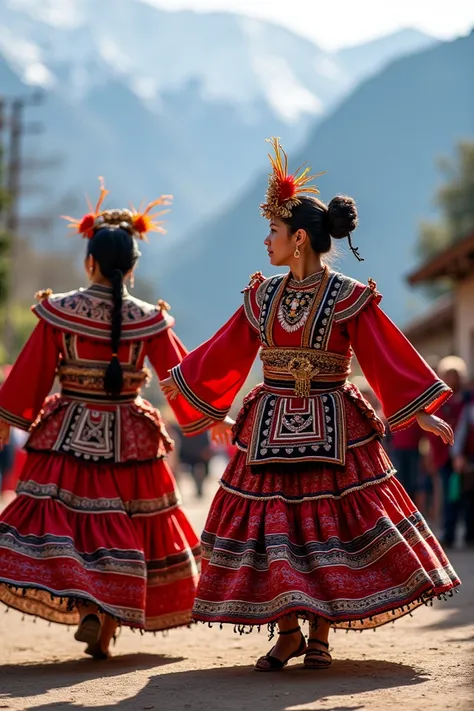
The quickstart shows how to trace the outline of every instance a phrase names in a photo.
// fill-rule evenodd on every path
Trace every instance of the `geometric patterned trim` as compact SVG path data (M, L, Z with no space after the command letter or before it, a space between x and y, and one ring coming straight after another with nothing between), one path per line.
M199 434L206 431L215 424L215 421L206 417L204 417L191 423L185 425L181 424L180 427L184 435L190 436Z
M228 569L237 570L245 566L261 572L268 571L273 562L280 563L283 559L296 571L305 574L328 567L345 567L352 571L362 569L371 563L377 562L395 546L399 544L402 536L412 547L421 540L427 540L433 535L420 514L417 512L395 524L386 516L381 516L371 529L348 541L334 535L326 540L316 540L306 541L302 546L294 543L287 532L264 535L264 542L256 539L241 540L221 537L204 530L201 537L204 560L211 560L213 565Z
M90 498L78 496L67 490L60 488L55 484L39 484L32 480L18 482L17 495L25 495L37 499L54 499L70 510L87 514L112 513L127 514L132 517L149 516L175 508L181 504L178 494L174 491L157 498L141 500L137 499L124 502L119 498Z
M0 543L2 548L32 559L42 560L61 557L77 561L85 570L97 572L106 572L144 577L145 565L143 554L139 549L130 549L126 550L99 548L92 552L78 550L70 537L51 534L45 534L41 536L27 535L20 534L17 529L3 522L0 526Z
M181 365L178 365L171 369L170 374L181 393L192 407L210 418L213 422L223 420L226 416L230 408L223 409L219 409L212 406L205 402L194 393L188 385L181 371Z
M451 391L444 382L438 380L423 393L414 400L389 417L388 418L388 424L392 430L402 428L408 426L413 420L416 414L423 410L430 412L435 411L444 401L450 397Z
M252 306L253 306L252 301L255 296L255 294L252 299L253 290L248 289L244 292L244 296L243 300L244 304L244 310L248 321L251 326L255 331L259 332L259 323L258 316L254 312Z
M0 418L16 428L26 431L28 431L33 423L33 420L28 420L22 417L8 411L0 407Z
M260 339L262 344L269 346L273 345L272 330L273 323L276 313L275 305L278 306L279 300L278 296L281 294L290 276L290 273L276 276L267 280L258 288L262 290L261 294L262 298L262 304L259 317L259 323Z
M358 491L377 485L388 480L396 473L392 466L389 470L376 475L370 480L365 481L363 484L355 484L340 488L338 492L330 491L320 491L314 494L304 494L297 496L287 495L285 492L276 490L269 494L263 493L250 493L232 485L221 479L219 483L220 487L229 493L245 499L257 501L262 501L281 500L288 504L300 504L307 501L314 501L322 499L328 499L339 500L352 493Z
M377 438L379 439L383 438L381 434L377 432L372 432L360 438L355 440L349 440L347 444L347 450L363 446Z
M89 288L51 296L35 305L32 310L36 316L57 328L80 335L91 336L100 340L109 340L112 306L112 289L95 285ZM122 312L123 319L121 339L125 341L134 340L155 336L174 325L174 320L165 310L132 297L124 289Z
M335 320L336 323L343 323L357 316L365 307L369 303L373 300L378 304L382 297L380 293L376 291L375 282L371 285L367 286L356 280L339 273L338 276L342 283L342 288L338 298L338 304L336 309Z
M344 466L347 441L345 402L343 397L337 390L326 394L310 396L301 400L291 397L278 397L270 393L264 394L259 403L253 426L246 463L250 466L263 463L267 464L281 462L291 465L297 462L325 462Z
M325 272L318 291L315 296L315 299L310 317L306 326L301 345L305 347L313 347L316 349L326 350L331 332L332 323L336 306L342 283L339 274L333 273Z
M218 601L195 599L193 614L195 619L211 622L231 622L235 624L255 625L264 624L295 612L300 614L304 612L322 616L336 625L353 618L359 620L360 626L364 626L363 622L372 616L380 616L383 612L398 609L402 604L406 607L414 602L424 592L443 587L453 587L453 582L450 576L450 566L446 565L438 570L430 571L430 575L421 567L413 572L405 581L384 591L365 595L357 599L345 598L330 600L316 599L303 592L296 590L279 594L269 601L259 602L252 600L230 600ZM376 622L367 624L368 628L378 626ZM388 622L400 615L394 615Z

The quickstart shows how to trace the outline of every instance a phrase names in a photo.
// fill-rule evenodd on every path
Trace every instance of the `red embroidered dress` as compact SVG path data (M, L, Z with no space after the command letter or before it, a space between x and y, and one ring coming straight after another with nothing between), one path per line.
M203 566L193 613L198 621L256 625L270 623L289 613L322 615L336 627L364 629L379 626L406 613L428 599L451 590L460 582L435 538L399 482L379 439L385 427L348 378L352 349L381 402L392 430L408 426L421 408L433 413L451 394L379 307L380 297L373 282L369 287L326 269L298 283L288 275L253 279L240 309L216 335L187 356L171 371L180 391L182 422L190 426L198 418L223 418L245 380L260 348L265 380L248 395L235 426L235 440L238 447L223 476L202 536ZM188 400L189 412L181 403Z
M74 600L91 601L125 625L153 631L189 624L198 577L199 543L181 506L174 478L164 458L171 444L158 411L138 394L149 373L143 367L146 356L162 379L186 352L172 330L173 322L166 311L133 298L124 289L122 337L118 355L124 371L124 387L119 399L109 400L103 389L103 376L110 359L111 288L95 285L90 288L47 298L33 309L40 320L0 392L0 418L29 432L26 460L17 489L18 497L3 511L0 521L0 601L19 610L56 622L72 624L79 622ZM57 373L62 392L47 398Z

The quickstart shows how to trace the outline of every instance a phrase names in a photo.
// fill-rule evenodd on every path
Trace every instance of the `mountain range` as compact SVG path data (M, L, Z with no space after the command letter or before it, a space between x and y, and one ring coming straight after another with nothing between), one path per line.
M355 196L359 208L360 226L352 237L365 260L359 264L347 252L340 256L335 266L360 279L375 278L384 296L383 304L391 317L401 323L411 315L416 302L403 281L416 259L415 247L418 225L421 220L435 216L434 193L440 182L435 163L439 157L453 154L457 141L474 137L474 30L469 36L435 46L396 61L362 84L312 130L303 148L290 156L293 168L307 161L315 171L328 170L318 181L322 198L328 201L338 192ZM263 243L268 227L258 211L266 190L268 171L264 171L227 209L188 234L182 249L177 251L163 271L162 286L167 299L173 304L183 331L192 346L207 337L228 318L241 301L241 293L250 273L259 270L270 275ZM290 134L287 130L282 136L284 145ZM262 140L261 153L267 148Z
M317 124L365 78L377 72L395 57L408 54L435 43L434 39L411 29L366 45L331 54L280 26L229 13L166 12L137 0L3 0L0 6L0 92L7 96L24 95L28 88L41 87L46 98L42 106L28 111L28 117L44 124L42 139L28 138L27 152L61 156L62 162L55 170L37 178L48 191L35 203L29 196L23 203L24 211L53 211L60 200L71 203L70 210L81 211L83 194L96 195L98 175L104 175L112 194L109 203L139 202L163 192L175 194L175 204L168 221L170 237L152 244L143 271L154 277L167 250L175 251L180 238L235 198L264 166L263 136L284 134L288 148L294 150L303 143L311 127ZM50 244L50 235L43 235L45 248Z

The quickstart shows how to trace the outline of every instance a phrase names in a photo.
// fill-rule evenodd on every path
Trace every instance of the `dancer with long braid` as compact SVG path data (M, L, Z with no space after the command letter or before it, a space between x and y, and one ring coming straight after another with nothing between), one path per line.
M17 489L17 498L4 511L0 520L0 603L56 623L77 624L76 639L87 645L86 653L98 659L109 656L109 645L118 624L151 632L189 624L198 577L199 542L180 505L179 494L165 457L172 445L158 411L140 396L140 390L151 375L143 365L146 356L162 379L181 360L186 351L172 330L173 322L164 301L155 306L131 297L124 284L132 278L139 257L138 242L149 231L162 229L151 208L169 203L167 196L153 203L142 213L125 210L102 210L102 202L107 192L103 186L97 208L79 220L72 220L72 225L87 241L85 265L91 286L59 295L44 292L33 310L39 321L0 392L0 443L7 443L10 425L29 431L26 462ZM47 398L57 374L62 392Z

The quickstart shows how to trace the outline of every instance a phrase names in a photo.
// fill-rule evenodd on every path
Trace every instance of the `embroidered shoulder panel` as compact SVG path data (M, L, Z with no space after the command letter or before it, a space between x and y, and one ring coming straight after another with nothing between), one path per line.
M255 274L251 275L249 285L243 290L244 298L244 307L245 313L250 324L258 333L260 329L259 324L260 312L263 301L263 295L266 285L271 280L266 278L265 278L261 272L256 272Z
M61 294L52 295L42 300L31 309L37 317L62 330L103 340L109 340L112 309L112 298L110 290L92 287L88 289L81 289ZM123 308L122 340L134 340L152 337L173 326L175 321L160 304L156 306L140 300L125 292L123 299Z
M377 291L375 282L370 279L367 286L356 280L339 273L338 277L342 285L337 300L335 311L334 319L336 323L343 323L355 317L374 299L378 304L383 296Z
M261 284L256 293L256 300L259 307L259 325L260 337L263 344L268 346L272 344L272 336L271 331L273 319L269 318L270 314L278 307L278 300L280 288L289 275L281 274L267 279Z

